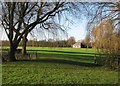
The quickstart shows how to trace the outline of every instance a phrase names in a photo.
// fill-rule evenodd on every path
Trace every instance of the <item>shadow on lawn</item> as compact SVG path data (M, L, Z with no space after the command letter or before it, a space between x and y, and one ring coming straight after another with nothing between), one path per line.
M93 63L80 62L68 60L58 59L41 59L39 60L23 60L23 62L33 62L46 63L50 63L63 64L75 65L79 66L90 67L99 67L101 66Z
M96 53L90 53L86 51L87 52L76 52L64 51L60 51L56 50L58 51L52 50L27 50L30 51L35 52L42 51L40 52L42 53L38 53L40 57L45 56L45 57L49 57L51 58L47 58L35 60L21 60L23 61L36 62L51 63L65 64L76 65L88 67L98 67L99 65L93 63L94 59L93 58L94 54ZM48 52L48 54L43 54L42 52ZM56 59L54 58L54 59L50 57L54 57L55 57L59 59ZM84 61L90 62L91 63L81 62ZM67 58L69 60L65 60L64 58ZM76 61L71 61L71 59L75 60ZM53 52L52 54L50 53L49 55L49 52ZM56 55L54 52L57 52ZM63 58L63 59L61 59L58 58ZM84 54L86 55L81 55ZM92 55L93 55L93 56L89 56Z
M40 62L53 63L66 64L75 65L89 67L96 67L100 66L93 63L80 62L67 60L55 59L42 59L37 62Z
M56 50L58 51L54 50L30 50L28 51L34 51L32 52L36 51L39 52L40 51L41 53L40 57L42 55L46 57L52 57L63 58L67 58L67 60L63 59L52 59L54 58L46 59L40 59L34 62L38 62L53 63L66 64L75 65L89 67L98 67L99 65L93 63L94 59L93 58L94 54L96 54L91 52L92 53L90 53L86 51L87 52L76 52L66 51L62 51L58 50L60 51ZM53 51L53 53L48 54L42 54L42 52L48 52L48 53ZM70 60L72 59L76 61L74 61ZM83 62L83 61L87 61L87 62ZM90 63L87 63L88 61ZM54 53L55 52L56 52L58 53ZM92 54L93 56L91 56Z
M67 58L72 59L72 58L77 60L81 59L82 61L82 59L87 60L93 60L93 58L94 56L85 55L81 55L71 54L39 54L40 57L54 57L63 58Z
M94 53L90 52L92 53L87 52L87 49L86 52L76 52L64 51L60 51L56 50L58 51L54 50L27 50L29 51L38 52L38 51L51 52L64 53L77 54L96 54Z
M80 52L75 52L61 51L47 50L29 50L34 52L35 51L39 52L37 51L41 51L41 53L39 53L38 52L39 57L54 57L61 58L72 59L82 61L80 60L84 61L88 61L93 62L94 58L94 53L90 53ZM42 52L47 52L47 53L42 53ZM50 52L52 52L54 53L52 53L49 53ZM56 52L58 53L55 53L54 52Z

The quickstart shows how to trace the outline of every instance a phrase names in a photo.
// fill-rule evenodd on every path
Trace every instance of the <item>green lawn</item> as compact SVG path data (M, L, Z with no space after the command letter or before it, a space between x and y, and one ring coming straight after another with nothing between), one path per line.
M95 53L94 49L82 49L64 48L38 48L40 47L32 48L28 47L27 49L29 53L36 52L40 55L39 56L37 60L31 61L24 61L10 62L6 62L2 64L2 72L3 70L2 76L2 80L3 84L114 84L118 83L118 72L110 70L100 66L94 64L94 62L93 58Z

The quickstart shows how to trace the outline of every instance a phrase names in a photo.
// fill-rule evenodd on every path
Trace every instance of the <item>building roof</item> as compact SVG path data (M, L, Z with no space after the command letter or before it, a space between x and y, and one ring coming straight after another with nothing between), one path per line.
M81 44L81 42L76 42L76 43L72 45L74 46L80 46Z

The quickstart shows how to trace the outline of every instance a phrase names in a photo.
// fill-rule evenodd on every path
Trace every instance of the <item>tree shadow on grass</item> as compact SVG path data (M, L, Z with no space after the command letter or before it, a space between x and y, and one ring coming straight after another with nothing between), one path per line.
M22 60L23 62L27 62L25 61L30 62L37 62L42 63L40 62L45 63L51 63L64 64L75 65L87 67L100 67L100 65L95 64L91 62L92 63L82 62L83 61L93 61L93 56L89 56L92 54L94 55L96 53L90 53L86 51L87 52L76 52L64 51L60 51L56 50L58 51L52 50L29 50L27 51L38 52L38 51L45 52L49 52L47 53L49 54L42 54L43 56L48 57L55 57L58 59L49 58L40 59L36 60ZM59 60L59 56L61 58L63 58L64 59L60 59ZM71 59L75 60L77 61L71 61ZM65 60L64 58L66 58L69 60ZM50 52L53 52L53 54L49 53ZM55 55L54 52L57 52ZM87 55L82 55L82 54L86 54ZM41 58L41 55L39 52L40 56Z
M65 57L65 58L70 58L71 59L71 58L77 59L78 61L79 59L83 59L83 58L87 60L89 60L89 59L93 59L93 56L95 55L95 53L89 53L89 52L70 52L70 51L58 51L59 50L55 51L55 50L28 50L28 51L32 51L32 52L30 52L31 54L32 52L37 52L39 56L43 56L43 57ZM45 53L43 53L44 51ZM41 51L39 52L39 51ZM41 52L41 53L40 53ZM52 52L52 53L51 53Z
M52 59L46 59L32 60L21 60L24 62L33 62L46 63L52 63L61 64L65 64L68 65L66 64L70 65L74 65L86 67L101 67L101 66L93 63L81 62L74 61L68 60L58 59L54 59L50 58Z
M77 52L65 51L53 50L29 50L27 51L39 52L39 51L46 52L54 52L61 53L72 54L70 53L75 54L96 54L94 52L88 53L90 52L85 51L87 52Z
M95 59L93 57L95 56L84 55L80 55L72 54L74 55L68 54L45 54L43 55L39 54L39 57L48 57L52 58L50 57L63 58L69 59L80 60L88 60L89 62L89 60L93 61Z
M38 53L39 57L47 57L52 58L53 57L58 59L40 59L40 61L48 62L47 61L49 62L58 63L64 64L63 63L65 64L66 62L66 64L69 63L67 64L78 65L92 67L98 66L98 65L91 63L94 62L94 54L96 53L82 52L78 52L64 51L60 51L56 50L58 51L52 50L31 50L29 51L34 51L32 52L37 51L37 52L41 51L41 55L40 53ZM83 63L85 62L90 62L88 63ZM43 52L48 52L46 53L42 53ZM53 52L54 53L49 53L49 52ZM70 61L73 60L75 61Z

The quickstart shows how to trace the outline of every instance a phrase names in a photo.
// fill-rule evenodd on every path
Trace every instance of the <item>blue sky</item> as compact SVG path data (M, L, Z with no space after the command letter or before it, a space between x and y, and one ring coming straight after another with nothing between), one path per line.
M67 30L68 36L68 38L72 36L76 38L75 39L76 41L83 40L85 38L86 32L87 19L85 18L86 17L81 14L79 14L83 16L76 18L72 16L74 15L71 15L67 14L67 16L71 21L72 19L74 23L72 25L71 23L69 27L71 28ZM8 40L8 39L6 35L5 31L0 29L0 39L3 40ZM42 37L41 35L39 36L36 35L36 37L38 40L43 38ZM62 23L66 25L66 26L68 25L64 23L65 21L65 20L61 18L62 19ZM28 37L29 39L33 39L33 37L29 35ZM61 39L65 39L67 38L63 38Z
M81 19L79 20L78 20L74 23L71 25L70 24L70 29L66 30L68 31L68 38L72 36L75 37L76 41L81 40L83 40L85 38L86 32L86 28L87 20L85 19ZM0 29L0 39L3 40L7 40L8 39L5 32L3 32L5 31ZM31 36L28 36L28 38L32 39Z
M87 20L84 19L84 20L81 19L77 21L77 23L70 27L72 28L68 30L68 37L73 36L75 37L76 41L83 40L85 38L86 34L86 30ZM79 21L80 21L80 22L79 23Z

